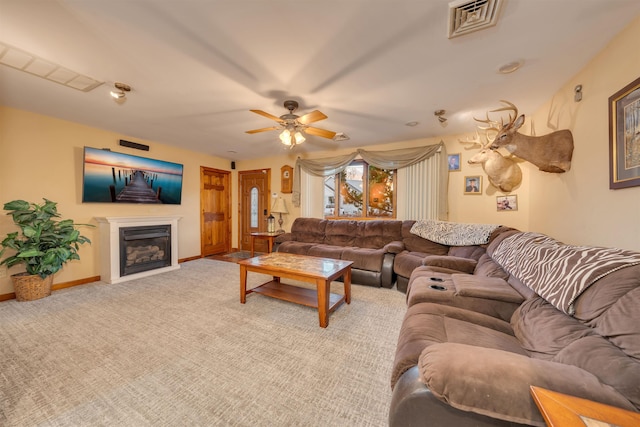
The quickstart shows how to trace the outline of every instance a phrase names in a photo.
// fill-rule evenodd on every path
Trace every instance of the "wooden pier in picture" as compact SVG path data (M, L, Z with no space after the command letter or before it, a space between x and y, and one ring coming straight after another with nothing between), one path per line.
M131 179L123 189L116 195L114 186L110 186L111 196L112 201L120 202L143 203L162 203L160 199L161 189L159 187L157 192L153 190L152 186L146 180L144 172L138 170L133 173Z

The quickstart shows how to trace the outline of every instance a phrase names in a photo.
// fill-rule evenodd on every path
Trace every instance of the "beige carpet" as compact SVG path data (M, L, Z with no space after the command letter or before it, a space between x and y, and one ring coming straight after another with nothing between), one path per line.
M31 302L0 302L0 425L5 426L339 426L386 426L390 395L389 379L397 336L405 309L404 294L397 291L353 285L351 305L342 305L330 316L328 329L319 328L316 310L254 294L248 296L246 305L239 304L239 268L236 264L203 259L184 263L180 270L118 284L97 283L56 291L48 298ZM265 280L266 276L249 273L249 283L256 284ZM332 292L342 293L342 283L333 283Z

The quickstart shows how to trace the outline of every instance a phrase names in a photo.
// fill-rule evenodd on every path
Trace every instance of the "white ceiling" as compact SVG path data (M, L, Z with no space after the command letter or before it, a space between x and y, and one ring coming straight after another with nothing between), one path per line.
M622 29L640 14L640 0L506 0L495 27L452 39L447 38L449 0L0 0L0 41L106 83L87 93L0 65L0 104L114 131L135 142L151 140L234 160L243 160L286 153L275 131L249 135L243 131L271 126L276 123L249 111L257 108L278 116L287 112L282 103L289 98L300 102L299 115L317 108L329 117L314 126L347 134L351 140L339 142L311 136L294 153L352 147L474 131L473 116L483 117L485 111L499 107L501 98L514 102L524 114L535 112ZM108 95L116 80L133 86L125 103L118 104ZM505 75L495 72L499 66L515 60L525 60L521 71ZM441 127L433 113L438 109L447 109L447 127ZM420 123L413 128L404 125L412 120Z

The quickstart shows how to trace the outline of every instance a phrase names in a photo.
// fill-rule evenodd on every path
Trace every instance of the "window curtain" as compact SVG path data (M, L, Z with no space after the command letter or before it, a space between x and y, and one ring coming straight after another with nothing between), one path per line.
M298 158L295 165L292 200L293 206L300 207L301 174L303 170L309 174L322 177L334 175L343 171L358 155L369 164L382 169L398 169L400 174L400 170L427 161L435 156L434 160L425 166L433 177L430 181L435 191L421 186L411 185L412 193L406 193L403 199L423 199L426 195L434 201L436 219L446 219L448 210L447 203L448 172L445 143L442 141L437 144L422 147L383 151L370 151L359 149L355 152L346 155L327 158L306 160ZM411 213L407 211L407 216Z
M400 220L413 219L417 220L424 219L430 219L447 220L447 195L446 191L447 185L441 186L442 182L448 182L448 166L441 161L447 158L446 154L439 152L433 156L420 162L398 170L397 177L397 195L396 218ZM446 176L441 176L444 169Z

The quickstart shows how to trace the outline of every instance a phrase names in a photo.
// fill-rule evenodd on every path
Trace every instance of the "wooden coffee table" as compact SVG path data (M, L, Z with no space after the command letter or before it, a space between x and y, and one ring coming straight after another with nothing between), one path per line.
M247 294L258 293L274 298L312 307L318 309L320 327L326 328L328 324L328 315L344 302L350 305L351 293L351 261L347 261L276 252L269 254L240 261L240 303L245 304ZM252 272L271 275L274 279L247 291L247 272ZM330 283L343 275L344 285L344 295L330 294ZM281 283L280 278L286 278L316 284L316 290Z

